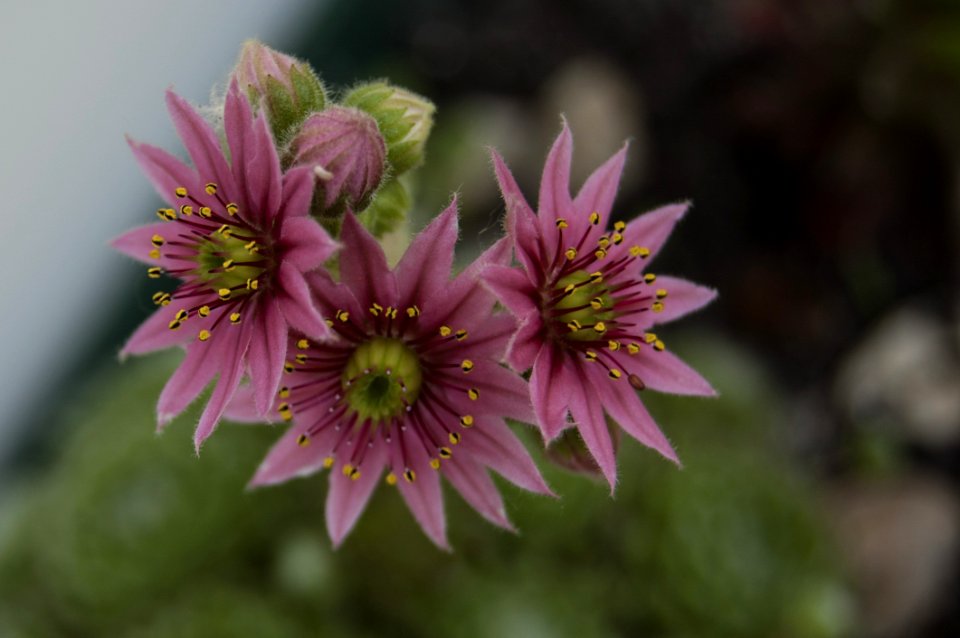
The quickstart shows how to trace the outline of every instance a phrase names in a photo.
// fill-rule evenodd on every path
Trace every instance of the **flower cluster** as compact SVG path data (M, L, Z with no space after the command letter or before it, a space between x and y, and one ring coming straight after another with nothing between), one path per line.
M134 156L166 204L156 211L160 221L128 232L112 242L119 251L147 264L147 276L170 283L152 296L157 309L124 345L122 356L182 345L187 353L161 393L156 409L161 428L214 383L193 438L198 452L223 415L236 420L292 422L257 470L251 485L266 485L330 469L325 518L335 546L345 539L380 481L396 488L424 531L438 546L447 547L440 476L492 524L512 528L489 469L528 491L552 495L528 452L505 419L537 425L547 442L574 426L613 489L617 468L607 419L674 461L678 457L637 396L642 388L686 394L712 395L710 384L668 351L651 328L701 307L715 296L712 290L644 271L688 206L672 205L606 230L626 151L622 149L589 178L575 198L568 193L572 137L565 125L546 162L537 214L530 208L502 159L494 152L494 165L507 211L507 235L451 279L458 226L456 200L417 236L392 270L376 235L396 227L410 201L398 176L420 164L434 109L426 99L381 82L358 86L334 104L309 65L254 42L245 44L222 105L222 130L218 130L174 92L167 93L168 110L192 162L188 165L159 148L130 141Z

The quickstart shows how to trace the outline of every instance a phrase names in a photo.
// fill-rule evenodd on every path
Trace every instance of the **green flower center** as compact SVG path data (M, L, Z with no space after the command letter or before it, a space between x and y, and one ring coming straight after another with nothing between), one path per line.
M398 339L376 337L359 345L347 363L342 379L345 398L352 411L356 413L360 423L368 419L375 425L401 415L411 405L416 401L422 382L422 374L418 358L415 352Z
M231 236L228 231L212 233L197 245L198 254L196 258L196 274L199 279L209 285L213 290L228 289L243 291L250 288L249 283L256 281L265 271L264 259L260 254L260 248L257 244Z
M578 270L558 280L554 289L554 296L562 296L546 309L550 319L561 324L559 331L565 338L578 341L588 341L597 339L598 333L602 334L606 329L604 324L614 318L613 301L599 273L591 273L584 270Z

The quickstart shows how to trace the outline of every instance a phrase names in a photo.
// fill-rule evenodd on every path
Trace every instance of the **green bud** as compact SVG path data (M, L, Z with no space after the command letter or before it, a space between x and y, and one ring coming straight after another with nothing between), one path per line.
M589 476L599 479L603 478L603 474L584 442L576 428L570 428L563 431L545 450L545 455L548 461L555 465L572 472ZM610 434L615 454L618 450L620 435L619 428L607 417L607 429Z
M432 129L435 107L429 100L404 89L382 82L374 82L356 87L344 97L343 104L361 109L375 118L388 146L388 160L395 176L408 171L422 163L424 154L424 147Z

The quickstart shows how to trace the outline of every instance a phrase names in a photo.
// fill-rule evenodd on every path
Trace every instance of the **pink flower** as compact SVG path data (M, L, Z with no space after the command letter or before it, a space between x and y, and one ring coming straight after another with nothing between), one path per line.
M646 388L669 393L712 396L715 390L697 373L664 348L663 342L649 329L700 308L715 298L715 291L679 279L642 273L689 206L685 204L665 206L627 223L615 222L612 232L606 230L627 150L625 146L590 176L574 199L570 197L569 184L572 138L566 122L546 161L540 188L539 211L534 214L501 157L493 152L494 167L507 210L507 227L523 270L495 264L485 266L483 280L519 320L519 328L508 347L508 362L518 372L532 368L530 390L537 421L547 442L554 439L568 426L568 411L587 447L613 489L616 479L615 454L604 412L633 437L676 462L676 454L640 400L636 390Z
M159 425L163 426L190 404L215 377L219 379L195 431L196 448L210 435L248 367L257 404L266 412L280 384L289 328L318 339L331 332L312 302L304 274L320 265L334 252L336 245L315 221L307 216L313 191L313 175L309 169L294 169L283 175L269 130L262 115L255 118L234 81L225 100L224 124L231 160L227 161L216 133L182 98L168 91L168 110L194 165L193 169L159 148L130 141L134 155L151 182L170 207L157 210L162 221L135 229L112 241L116 249L150 265L148 275L154 279L166 274L179 280L176 290L154 294L157 311L135 332L122 349L121 356L149 352L176 345L186 345L186 357L163 389L157 406Z
M339 545L354 525L386 469L386 484L396 486L425 533L439 546L447 549L440 474L483 516L498 526L510 528L499 492L487 472L490 467L527 491L550 493L524 447L503 421L505 417L533 420L524 379L498 364L515 325L512 316L493 314L494 297L478 283L477 274L484 265L509 260L509 242L502 239L455 279L449 279L457 230L455 201L415 239L395 269L389 270L382 248L349 212L344 219L340 268L342 283L334 283L324 271L309 275L320 306L340 339L321 344L291 338L288 370L276 412L294 423L267 456L252 481L253 486L278 483L328 467L331 471L325 518L334 546ZM239 394L230 416L255 418L250 399Z

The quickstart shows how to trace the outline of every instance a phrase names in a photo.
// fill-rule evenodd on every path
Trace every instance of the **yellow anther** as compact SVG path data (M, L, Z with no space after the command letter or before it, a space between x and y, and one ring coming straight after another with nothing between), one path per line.
M571 332L575 332L581 329L583 327L578 320L572 320L566 324L566 325Z
M323 460L323 464L324 468L329 469L334 465L334 459L332 456L328 456Z
M235 260L231 259L228 259L223 262L222 266L223 270L229 272L235 268Z
M295 357L295 359L296 363L302 365L306 363L308 359L308 355L304 353L298 353Z
M279 397L284 399L289 398L290 394L290 388L287 386L283 386L278 390L278 395Z
M599 297L595 297L590 301L590 305L592 309L597 310L601 310L603 307L603 300Z
M198 210L199 215L205 218L210 218L213 216L211 208L206 206L202 206Z
M414 318L420 315L420 310L418 306L415 305L410 307L406 308L406 313L410 318Z
M338 320L342 322L347 322L349 318L349 312L342 310L337 310L336 315L335 315Z
M259 285L259 280L251 278L246 280L246 290L257 290Z
M569 247L564 253L567 260L571 261L575 259L577 255L577 251L574 247Z
M152 299L154 303L158 305L162 303L166 298L167 300L170 298L170 294L165 292L157 292L152 295Z
M651 306L651 310L654 312L658 313L663 311L665 306L662 302L656 301L658 302L654 302Z
M361 476L361 472L359 468L354 468L349 475L349 478L354 481L358 480Z
M232 216L236 214L239 210L239 206L235 203L230 202L226 206L226 210L228 214Z
M175 315L175 320L182 322L186 320L189 316L188 310L184 309L180 309Z
M410 469L406 469L403 473L404 478L407 482L411 483L415 482L416 478L416 473Z
M640 347L638 344L634 343L629 343L627 346L627 350L630 355L634 355L638 353L640 351Z
M647 248L635 245L630 248L630 252L631 256L635 257L639 257L643 259L647 258L651 251Z
M178 198L182 198L186 197L188 193L186 188L182 186L176 188L174 192L175 194Z
M600 220L600 214L596 211L595 211L590 214L589 218L589 222L593 225L595 225L599 224Z
M207 341L211 336L211 332L208 330L204 329L199 332L198 337L199 341Z
M468 335L468 334L467 330L463 329L461 329L457 331L456 330L455 337L458 341L462 341L466 339Z
M470 388L467 390L467 394L470 399L474 401L478 400L480 395L478 388Z
M159 267L152 267L147 270L147 274L149 278L156 279L160 278L163 273L163 269Z
M231 289L227 288L220 288L218 291L218 295L221 300L226 300L230 299L232 293Z
M650 344L654 343L657 339L657 335L654 333L645 333L644 337L644 341L648 344Z
M294 372L295 368L294 364L292 362L286 361L284 365L284 372L289 373L290 373Z
M438 450L439 456L444 459L448 459L452 457L452 450L447 447L440 447Z
M259 248L255 240L251 240L243 246L248 252L253 253L258 252Z
M240 323L241 319L241 313L239 312L234 312L230 314L229 319L231 323L235 325Z
M612 235L612 241L614 245L620 245L623 241L624 238L622 234L618 232L617 232Z
M602 281L603 277L603 272L597 271L590 274L589 280L594 283L598 283Z
M342 468L342 472L344 476L348 476L349 477L351 475L355 468L350 464L345 464Z
M185 216L191 216L193 213L193 207L188 204L184 204L180 206L180 213Z
M651 284L656 281L656 275L652 273L648 273L644 275L644 280L647 284Z
M202 317L208 317L211 311L210 307L207 305L203 305L205 306L201 306L198 310L198 314Z
M663 341L658 339L654 342L653 346L656 351L662 351L665 349L665 345Z
M218 228L216 232L225 238L229 238L232 234L232 230L230 226L225 223Z
M300 434L297 439L297 445L300 447L306 447L310 445L311 440L309 436L305 434Z
M615 352L621 350L621 343L616 340L608 340L608 349Z
M435 470L439 470L441 466L440 460L436 458L431 458L429 462L431 468Z
M168 221L174 221L177 217L176 212L171 208L161 208L157 210L157 215L161 220Z
M571 283L564 287L564 294L568 294L576 290L576 285Z
M607 251L601 248L601 249L596 250L594 254L597 259L604 259L607 255Z
M622 221L618 221L614 223L614 230L620 233L626 228L626 223Z
M205 192L209 195L214 196L217 192L217 184L210 182L205 185Z
M332 319L327 318L327 319L324 320L328 327L333 327L334 323Z
M602 334L608 329L603 321L597 321L593 326L593 328L597 333Z
M293 417L291 406L290 407L289 403L283 402L277 407L277 411L285 421L290 421Z
M474 363L469 359L465 359L460 363L461 370L465 373L469 373L474 367Z
M585 359L588 361L593 362L597 360L598 356L597 352L596 352L592 350L587 350L585 353Z
M656 291L656 295L657 299L663 299L667 297L669 292L665 289L659 289Z
M474 417L471 415L464 415L460 417L460 422L461 426L465 428L471 428L474 424Z
M156 247L160 247L164 245L165 241L163 237L158 234L154 234L151 239L151 243Z
M167 327L171 330L176 330L180 328L182 324L181 322L175 319L171 321L170 321Z
M298 340L296 345L298 349L304 350L309 348L310 344L309 340L305 338L300 338L302 339Z
M600 247L604 249L608 248L610 243L610 239L605 235L604 235L599 238L597 242Z
M558 218L555 223L557 228L559 229L563 229L568 228L568 224L565 219L561 218Z
M373 303L369 310L373 316L379 316L380 312L382 312L383 308L382 306L377 303Z
M156 248L155 248L148 252L149 257L153 259L158 259L162 256L161 255L160 251Z
M439 327L439 334L443 337L447 337L452 333L452 329L449 326L443 325Z
M397 315L397 308L391 308L393 307L389 308L386 314L387 314L389 318L394 319L396 319Z
M461 440L461 435L457 432L451 432L448 437L451 444L456 446Z
M613 368L609 370L609 375L611 379L618 380L622 377L622 374L620 370Z
M396 475L392 472L390 472L386 475L385 480L386 484L391 486L395 486L398 480Z

